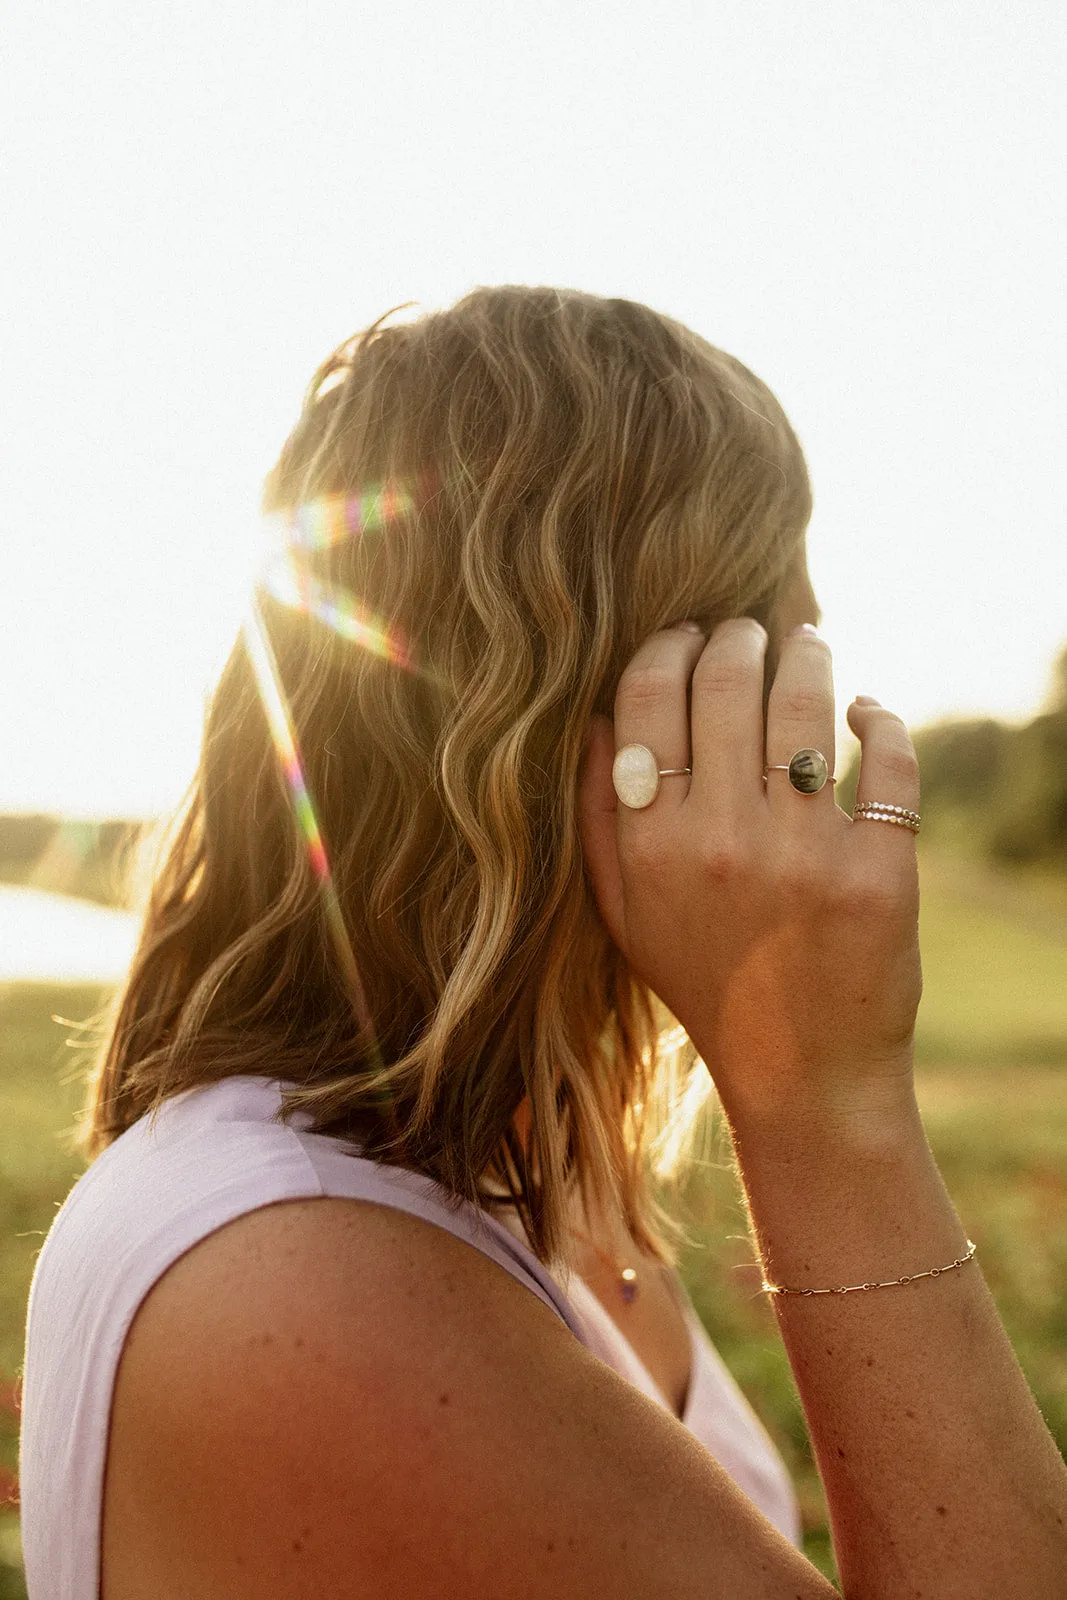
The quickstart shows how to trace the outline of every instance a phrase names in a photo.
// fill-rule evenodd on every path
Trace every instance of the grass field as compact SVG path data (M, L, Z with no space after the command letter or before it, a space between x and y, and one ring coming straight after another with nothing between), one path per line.
M1039 1404L1062 1450L1067 1452L1067 893L1055 882L1025 884L950 862L924 860L922 928L926 985L918 1032L920 1097L932 1145ZM80 1089L68 1080L78 1057L63 1044L72 1031L49 1021L51 1014L83 1019L102 997L99 989L20 985L0 986L0 1500L5 1466L12 1473L17 1460L17 1418L4 1407L5 1381L15 1378L21 1363L26 1296L35 1258L55 1210L82 1168L61 1142L80 1103ZM699 1243L683 1259L683 1275L714 1340L782 1451L799 1487L809 1556L832 1575L825 1510L789 1368L754 1270L735 1183L724 1151L721 1163L695 1175L688 1188L687 1211L698 1219ZM24 1600L16 1511L0 1512L0 1600Z

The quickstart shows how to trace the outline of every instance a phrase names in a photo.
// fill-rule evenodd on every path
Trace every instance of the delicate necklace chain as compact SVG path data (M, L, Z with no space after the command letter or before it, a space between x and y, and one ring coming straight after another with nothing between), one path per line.
M639 1291L636 1269L630 1265L625 1265L620 1269L617 1259L604 1251L591 1239L579 1230L573 1229L574 1236L589 1245L617 1280L617 1288L625 1304L632 1304L637 1298Z

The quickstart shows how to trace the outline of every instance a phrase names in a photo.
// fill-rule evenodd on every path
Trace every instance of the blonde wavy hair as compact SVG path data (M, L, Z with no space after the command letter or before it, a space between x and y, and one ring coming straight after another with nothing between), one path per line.
M207 709L199 770L156 855L134 961L107 1014L78 1146L90 1158L174 1093L242 1073L284 1081L283 1114L309 1113L313 1130L359 1142L364 1154L425 1172L449 1194L492 1207L489 1188L506 1189L542 1262L563 1249L572 1187L621 1218L636 1245L672 1260L671 1221L657 1199L649 1155L686 1078L705 1071L608 937L583 869L575 802L589 714L611 715L617 680L638 644L654 630L694 617L708 627L741 613L767 620L801 550L812 501L801 448L773 394L741 363L645 305L552 288L478 288L451 308L399 323L384 318L337 349L318 369L262 497L263 512L291 517L326 498L389 494L375 528L300 554L306 581L345 590L406 649L375 653L265 591L258 602L290 713L374 1038L358 1026L351 977L338 959L320 884L298 827L244 633L238 637ZM519 1138L515 1115L526 1101L529 1137Z

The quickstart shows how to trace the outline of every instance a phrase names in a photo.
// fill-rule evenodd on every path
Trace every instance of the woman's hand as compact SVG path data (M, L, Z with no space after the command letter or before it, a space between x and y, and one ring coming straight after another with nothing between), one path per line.
M850 818L835 805L833 784L810 796L796 792L785 771L762 772L808 746L823 751L833 772L834 700L829 649L813 630L798 630L784 639L763 728L764 629L751 618L723 622L708 639L687 627L662 630L640 646L617 686L614 726L603 716L592 720L580 791L580 829L586 864L603 921L632 968L685 1027L711 1072L730 1118L767 1126L809 1111L822 1118L877 1118L911 1102L912 1039L922 982L917 934L918 886L914 836L907 828ZM863 748L858 797L919 810L919 779L914 749L902 721L873 702L854 703L847 714ZM663 776L652 804L633 810L618 802L611 778L614 753L628 744L646 744L662 768L692 767L692 776Z

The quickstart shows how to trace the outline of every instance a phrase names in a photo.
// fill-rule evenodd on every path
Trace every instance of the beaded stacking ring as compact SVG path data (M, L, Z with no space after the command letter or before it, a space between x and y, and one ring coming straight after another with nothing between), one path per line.
M882 822L905 827L917 835L920 828L921 817L919 813L903 807L875 801L856 802L852 814L853 820L862 819Z
M827 783L835 783L836 779L830 776L828 763L823 753L813 748L805 748L795 752L787 765L769 765L764 767L764 782L768 772L781 770L788 772L791 785L797 792L807 795L818 793Z
M621 803L630 809L643 809L652 803L658 793L660 777L671 775L692 775L690 766L679 769L659 769L657 759L646 746L635 744L621 748L616 755L612 771L613 786Z

